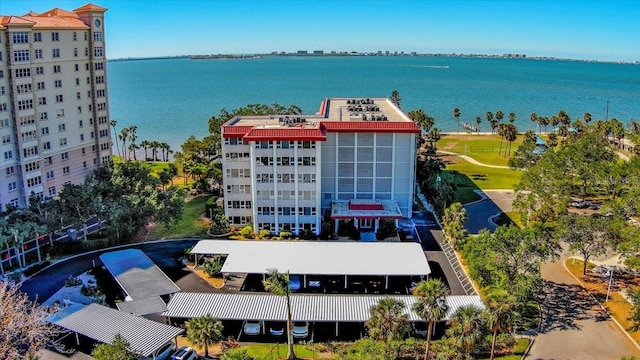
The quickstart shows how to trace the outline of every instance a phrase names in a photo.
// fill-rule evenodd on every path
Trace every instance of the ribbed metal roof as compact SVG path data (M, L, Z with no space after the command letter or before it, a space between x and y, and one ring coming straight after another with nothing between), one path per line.
M157 313L161 313L167 310L166 303L159 297L152 297L146 299L130 301L127 301L116 303L116 307L121 311L129 313L140 316Z
M112 309L98 304L92 304L85 306L75 304L69 307L60 309L60 311L52 316L49 321L61 327L104 343L111 343L117 333L130 343L131 349L147 357L185 330Z
M136 249L126 249L107 253L100 255L100 259L121 287L132 300L142 300L152 297L170 294L180 291L180 288L159 269L143 251Z
M215 318L226 320L247 320L286 321L285 297L266 293L262 294L250 293L246 294L240 293L227 294L219 293L196 293L182 292L174 295L167 305L167 310L163 315L168 317L183 318L197 317L208 314ZM405 304L405 312L411 321L417 321L421 320L411 309L417 298L409 295L396 295L392 296L376 295L345 295L291 294L293 321L356 322L363 322L369 319L371 307L375 306L381 299L389 297L399 300ZM457 309L463 306L472 305L481 308L485 308L479 296L453 295L446 297L446 301L449 306L445 319L450 319Z
M366 243L350 241L251 241L226 240L201 240L192 248L191 254L228 254L222 269L222 273L249 273L260 274L267 273L269 269L276 269L281 272L288 272L292 274L321 275L429 275L431 271L420 244L413 242L388 242Z

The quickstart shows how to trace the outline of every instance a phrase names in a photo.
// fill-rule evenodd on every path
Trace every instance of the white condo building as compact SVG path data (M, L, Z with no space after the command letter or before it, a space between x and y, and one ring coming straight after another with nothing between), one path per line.
M24 206L30 194L55 197L65 183L80 183L92 169L111 160L111 144L107 87L105 34L104 29L104 13L108 10L90 3L71 12L56 8L40 14L32 12L22 15L0 16L0 139L0 210L7 205Z
M319 112L313 115L236 116L222 126L222 158L225 192L224 196L225 212L232 227L241 227L251 223L256 232L264 228L275 234L286 231L298 234L304 231L320 234L322 216L333 219L337 230L338 220L354 220L355 225L363 231L376 231L379 219L411 218L415 180L415 143L420 130L410 118L387 98L327 98L321 104Z

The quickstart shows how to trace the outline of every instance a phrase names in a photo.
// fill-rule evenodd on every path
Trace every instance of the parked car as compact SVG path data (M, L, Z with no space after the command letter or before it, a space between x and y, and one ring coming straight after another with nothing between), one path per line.
M573 201L571 205L575 208L582 209L586 208L590 206L590 203L584 200L579 200L577 201Z
M252 335L252 336L260 334L261 330L261 322L256 320L247 320L244 325L244 326L243 330L246 335Z
M295 322L294 321L292 334L294 338L306 338L309 334L308 326L308 322Z
M428 330L428 326L426 322L415 322L413 323L412 324L412 329L414 334L418 337L426 337Z
M198 359L198 355L197 355L196 351L189 347L185 346L183 346L170 358L173 360L194 360Z
M156 352L156 356L155 359L158 360L163 360L168 359L171 354L173 354L175 350L175 346L173 342L168 342Z
M273 336L283 336L285 332L285 328L286 324L279 322L269 323L269 334Z
M314 292L321 292L322 290L322 283L320 279L315 278L311 278L307 280L307 287L309 291Z

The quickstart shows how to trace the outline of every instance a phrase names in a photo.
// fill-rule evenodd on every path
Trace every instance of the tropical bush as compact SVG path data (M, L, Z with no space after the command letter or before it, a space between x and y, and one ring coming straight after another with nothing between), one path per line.
M221 270L224 263L223 258L219 255L217 255L213 257L205 260L203 267L204 272L208 274L209 276L213 277L217 277L221 276Z
M396 227L395 220L391 219L381 219L379 222L378 232L376 234L376 238L379 240L385 240L383 239L396 236L398 232Z
M228 233L230 230L228 219L223 212L216 212L212 220L212 224L208 232L213 235L220 235Z

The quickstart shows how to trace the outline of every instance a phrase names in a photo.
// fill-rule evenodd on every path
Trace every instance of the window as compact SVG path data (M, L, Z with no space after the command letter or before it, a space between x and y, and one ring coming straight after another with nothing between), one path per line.
M36 139L37 139L37 133L34 129L33 131L29 131L21 133L21 138L23 142L30 141Z
M36 42L41 42L42 40L42 33L40 32L37 32L33 33L33 41Z
M78 49L76 48L75 47L73 53L74 51L74 57L77 57L78 55Z
M6 168L6 176L10 176L14 174L15 172L15 168L12 166Z
M11 135L3 135L2 138L2 144L7 144L11 143Z
M18 94L31 93L32 91L32 86L29 82L28 84L21 84L16 86L16 89Z
M291 144L290 141L278 141L277 144L277 148L288 149L289 149Z
M53 163L52 158L51 156L44 158L44 165L49 165Z
M99 136L100 138L104 138L109 136L108 129L103 129L99 131Z
M40 90L45 90L45 82L38 82L37 85L37 89Z
M79 78L76 78L75 81L76 86L79 86L80 85L80 81Z
M7 119L0 119L0 128L8 127L9 125L9 120Z
M53 85L57 88L63 87L62 86L62 80L55 80L54 84L56 85Z
M8 109L7 103L0 103L0 111L7 111Z
M75 72L79 71L79 64L74 64L74 71L77 71ZM76 77L76 85L79 85L79 81Z
M59 124L58 126L58 130L59 132L63 132L66 131L66 126L63 122L63 124Z
M303 183L315 183L316 181L316 174L298 174L298 182Z
M298 165L307 166L315 166L316 164L316 158L314 157L298 157Z
M251 185L227 185L227 193L241 193L250 194L251 192Z
M41 113L40 114L40 120L46 120L48 119L48 115L47 112L43 112Z
M72 39L73 41L77 41L77 32L74 31L72 35Z
M8 190L9 192L17 190L17 182L13 181L15 182L9 182L8 185Z
M85 56L88 57L89 55L89 50L86 46L85 48ZM87 67L86 71L87 69L88 71L88 64L87 64L86 68Z
M287 166L294 165L294 158L292 157L278 157L277 159L277 163L278 165Z
M95 63L94 68L96 70L103 70L104 68L104 63L100 62L99 63Z
M49 128L47 127L43 127L42 126L41 131L42 136L50 135L49 134Z
M46 105L46 97L40 97L42 98L38 98L38 105Z
M69 166L65 166L64 168L63 166L63 173L64 175L68 175L70 172L70 168Z
M52 49L52 57L55 58L59 58L60 56L60 49L56 48Z
M106 103L98 103L96 107L97 112L98 111L102 111L106 110ZM89 96L90 98L90 95Z
M4 71L2 70L0 70L0 78L3 78L4 76Z
M42 183L42 180L40 176L37 177L29 179L27 179L27 187L31 187L39 185Z
M83 142L84 140L84 134L80 134L80 141Z
M43 151L48 150L52 149L51 148L51 143L48 141L43 143Z
M93 33L93 41L95 42L99 42L103 41L103 39L102 32L99 32L97 31Z
M60 73L61 71L61 66L59 65L54 65L53 68L54 73Z
M11 150L7 151L5 151L4 154L4 158L5 160L9 160L13 158L13 154Z
M79 92L76 93L76 98L77 100L81 100L81 93ZM81 112L80 108L81 109L79 106L79 112L77 113L81 113Z
M84 40L87 41L88 39L88 32L84 32Z
M109 143L101 143L100 145L100 149L101 151L105 151L109 149Z
M33 124L35 124L35 117L34 115L30 115L28 116L24 116L19 118L19 122L21 126Z
M55 186L53 186L48 188L48 192L49 196L55 196L56 194L56 190Z
M63 95L61 94L57 95L56 96L56 102L59 103L63 102Z
M298 148L311 149L315 149L315 142L311 141L304 141L300 142L299 140L298 144Z
M31 77L30 68L23 68L21 69L16 69L15 72L17 78L27 77Z
M37 59L42 59L43 57L43 50L41 49L38 49L34 50L34 58Z
M36 162L33 162L25 164L25 172L29 172L34 171L40 169L40 165L39 161L34 161Z
M57 32L53 32L51 33L52 37L51 35L52 42L59 41L59 33Z
M79 120L79 128L82 128L83 126L83 120Z
M299 210L299 214L302 215L315 215L316 213L316 209L312 207L300 207Z
M33 100L31 99L27 99L29 100L22 100L18 101L18 110L22 110L31 109L33 108Z
M51 171L47 171L46 176L47 179L53 179L54 177L54 172L52 169Z
M28 157L33 156L38 154L38 147L36 146L32 147L26 148L23 149L23 154L25 158Z
M59 118L64 116L64 109L58 109L56 112L57 117Z
M103 84L104 82L104 76L102 75L100 76L96 76L96 83L99 84ZM235 139L237 141L238 138L232 138L230 139ZM240 139L241 141L241 138Z
M14 50L13 55L14 53L14 61L16 62L29 61L30 59L30 57L29 50Z
M68 152L65 152L61 154L61 160L63 161L68 160L69 157Z
M103 47L94 47L94 57L102 57L103 55Z
M43 75L44 73L44 69L41 65L40 67L36 67L36 75Z
M66 146L67 144L67 139L66 137L64 138L60 138L59 141L60 146Z
M105 90L103 89L98 89L100 90L96 90L96 97L104 97L105 95Z
M4 86L0 86L0 95L5 95L5 88Z
M28 32L14 32L13 35L13 43L16 44L25 44L29 42Z

